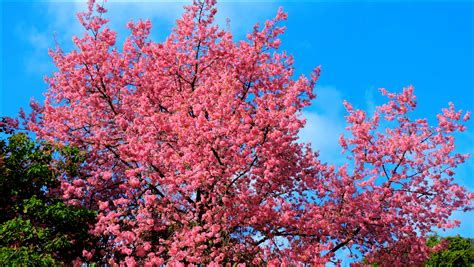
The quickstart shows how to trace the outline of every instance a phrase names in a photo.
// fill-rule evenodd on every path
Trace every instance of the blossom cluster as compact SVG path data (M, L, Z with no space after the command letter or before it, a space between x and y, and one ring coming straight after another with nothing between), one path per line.
M455 209L471 209L472 194L453 182L455 168L469 156L455 153L453 133L466 130L461 121L463 113L455 110L453 104L438 116L439 124L431 127L425 119L411 119L410 115L416 105L412 87L406 87L400 95L380 90L389 100L370 115L345 102L348 136L341 136L340 143L348 158L347 165L337 167L320 161L310 146L298 143L298 131L306 124L300 113L317 96L312 92L321 70L316 67L309 77L294 78L293 58L280 49L279 37L286 29L279 24L288 17L280 8L275 18L255 27L245 40L235 42L231 33L221 29L213 23L216 12L215 0L205 0L189 5L168 38L160 44L149 39L151 24L150 20L127 23L131 33L120 48L116 44L116 32L108 28L104 7L90 1L89 10L78 15L86 31L85 36L72 38L77 48L67 54L58 48L50 53L58 70L45 80L50 84L43 107L37 106L28 126L40 136L56 143L75 146L87 154L87 160L80 170L86 175L79 177L62 176L63 197L71 204L86 206L98 210L97 222L91 230L98 238L95 250L84 251L82 261L135 266L194 264L224 265L234 263L255 265L304 263L321 264L336 260L336 251L349 248L353 257L362 255L367 262L394 262L411 265L423 262L434 249L427 247L423 236L434 228L450 228L460 223L449 219Z

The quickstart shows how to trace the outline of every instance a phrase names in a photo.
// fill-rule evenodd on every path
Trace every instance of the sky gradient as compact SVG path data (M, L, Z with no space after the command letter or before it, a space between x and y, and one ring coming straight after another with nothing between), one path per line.
M311 142L314 148L321 150L322 159L338 163L342 159L337 139L344 130L344 112L342 101L347 100L357 107L370 111L384 100L376 90L382 87L398 93L405 86L414 85L419 105L412 117L427 118L432 124L436 123L436 114L451 101L460 109L474 111L474 2L429 1L344 1L332 2L310 1L222 1L218 6L217 22L224 27L230 27L236 41L243 38L257 20L261 23L275 15L278 7L282 6L289 15L286 32L282 38L282 48L295 57L295 75L308 74L317 64L322 66L322 74L315 91L319 96L304 113L308 121L307 125L300 135L302 141ZM16 116L20 107L27 108L31 97L43 101L42 93L47 89L42 77L53 73L54 67L47 53L57 42L66 51L73 49L71 38L73 34L82 35L82 30L75 18L75 12L86 9L83 1L2 1L1 6L1 53L0 116ZM107 17L111 19L110 27L118 31L118 45L129 34L124 25L129 19L150 18L153 24L151 39L161 41L170 33L174 20L181 14L183 2L163 1L109 1ZM457 148L458 152L474 154L474 121L467 122L468 131L458 137ZM462 221L461 228L449 230L442 235L460 234L464 236L474 237L474 213L454 215ZM474 158L457 170L456 181L474 191ZM230 18L230 26L226 24L226 18Z

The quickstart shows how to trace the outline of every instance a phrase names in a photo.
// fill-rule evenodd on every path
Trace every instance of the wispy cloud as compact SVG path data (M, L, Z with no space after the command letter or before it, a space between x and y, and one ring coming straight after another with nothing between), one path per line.
M27 25L20 22L16 27L15 32L16 36L31 48L22 56L26 70L33 75L42 76L51 72L54 67L48 55L48 48L55 48L56 42L69 48L72 44L72 36L80 34L82 29L74 14L83 9L87 6L84 2L71 2L67 3L61 2L50 2L44 4L45 9L41 11L41 15L47 18L44 22L36 25Z
M34 26L19 25L14 32L19 36L26 42L30 44L31 48L23 55L22 59L24 63L25 68L28 72L33 74L40 73L46 73L50 69L51 65L47 60L48 54L48 49L51 45L51 43L47 36L44 33L40 32L38 28Z
M376 105L374 101L374 95L376 91L374 88L370 88L365 90L365 103L368 114L372 114L374 113L376 109Z
M137 21L139 19L150 19L154 26L152 30L152 37L159 39L154 41L159 41L169 34L176 19L178 19L184 11L183 6L191 3L192 1L151 0L147 1L128 0L124 1L119 0L117 1L109 1L104 4L108 11L104 16L110 20L109 27L118 32L119 40L125 38L129 33L125 26L129 20ZM251 31L255 22L262 22L266 19L271 19L276 13L278 5L272 2L260 2L256 3L247 1L219 1L217 5L218 11L216 18L216 23L222 27L227 29L227 20L230 20L230 27L234 34L239 39L244 37L247 32ZM54 33L59 44L68 48L71 44L71 37L74 35L82 35L83 29L77 20L76 13L87 9L87 0L76 0L71 2L55 1L46 2L47 8L48 26L40 32L50 39L52 44L52 35Z
M341 92L334 88L330 87L321 87L316 89L317 97L312 106L311 110L304 111L303 114L307 121L306 125L300 132L299 136L301 142L307 143L311 143L313 150L320 150L321 159L325 161L333 162L337 164L343 162L344 157L341 153L341 149L339 145L339 137L344 131L344 110L342 104L343 100Z

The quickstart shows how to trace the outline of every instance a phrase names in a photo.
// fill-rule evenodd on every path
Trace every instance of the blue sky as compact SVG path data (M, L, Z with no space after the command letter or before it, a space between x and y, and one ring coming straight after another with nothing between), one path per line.
M337 142L339 134L344 130L342 100L346 99L358 107L371 110L385 99L379 96L377 88L383 87L393 91L399 91L405 86L413 84L418 101L418 107L415 116L428 118L434 124L436 114L451 101L459 108L474 111L474 2L434 1L339 1L335 2L323 1L223 1L219 5L218 22L225 26L225 18L230 17L232 30L236 39L243 38L256 21L262 22L275 14L279 5L289 14L286 33L282 37L283 48L295 56L296 73L308 74L314 66L322 65L322 75L316 89L319 97L304 113L308 120L307 126L300 134L301 140L312 142L314 148L320 149L323 158L331 161L342 158ZM72 34L82 34L81 28L75 18L75 12L85 9L84 1L1 1L1 59L0 116L15 116L20 107L27 107L31 97L42 101L42 94L47 88L42 78L55 70L47 54L47 49L54 46L56 40L67 51L72 50L71 40ZM129 19L150 18L154 26L151 37L155 40L162 40L169 33L175 19L181 14L183 2L161 1L109 1L108 5L112 28L118 31L121 39L128 35L124 25ZM474 159L472 158L457 171L457 182L474 191ZM474 212L467 214L455 214L462 222L461 228L450 230L446 234L458 234L474 237ZM474 121L469 121L467 132L458 136L458 151L474 153Z

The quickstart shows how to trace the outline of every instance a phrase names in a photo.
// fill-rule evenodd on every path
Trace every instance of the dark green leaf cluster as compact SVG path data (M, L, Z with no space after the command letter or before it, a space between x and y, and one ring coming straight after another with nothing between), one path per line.
M23 133L16 133L0 139L0 266L50 266L70 264L73 260L81 256L83 249L93 241L89 233L89 226L93 224L95 219L95 212L84 208L67 205L61 200L61 194L59 178L60 173L71 175L78 175L80 166L85 157L75 148L63 148L59 149L45 143L36 143Z
M468 238L464 238L459 236L449 237L444 238L434 235L429 238L427 242L428 246L432 247L440 243L444 239L449 243L448 248L444 250L438 252L432 255L426 264L426 266L434 267L449 266L457 266L461 267L468 266L474 266L474 239Z

